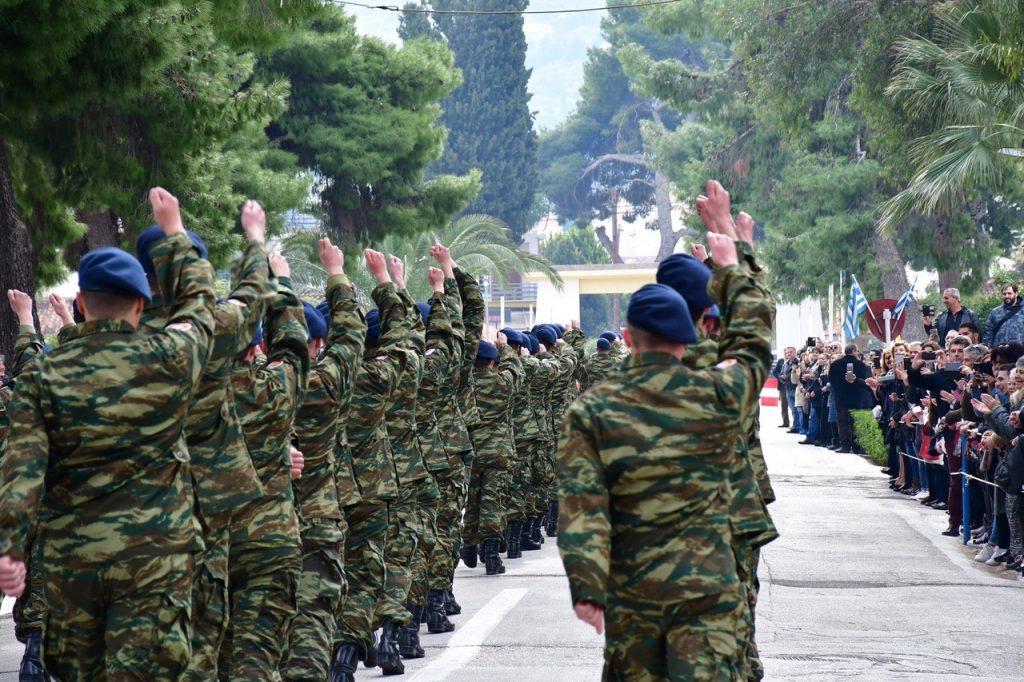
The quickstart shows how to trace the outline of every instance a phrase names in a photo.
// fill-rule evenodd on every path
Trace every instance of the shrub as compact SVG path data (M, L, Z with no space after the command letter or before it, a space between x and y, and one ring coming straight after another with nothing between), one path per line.
M860 446L873 462L880 465L885 465L888 460L888 448L885 443L881 429L871 410L864 409L851 411L856 439Z

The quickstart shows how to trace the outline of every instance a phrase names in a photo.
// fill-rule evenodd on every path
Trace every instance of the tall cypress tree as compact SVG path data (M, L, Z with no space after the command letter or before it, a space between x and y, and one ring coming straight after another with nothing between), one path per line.
M536 160L537 140L529 107L530 96L526 90L531 71L525 67L526 43L521 12L528 6L528 0L432 0L431 5L438 10L513 11L503 15L459 14L434 14L434 21L455 56L455 64L462 70L463 84L444 101L442 121L449 131L445 152L438 164L439 172L463 175L475 167L482 172L483 190L464 212L491 214L508 224L516 240L529 228L528 219L537 185Z

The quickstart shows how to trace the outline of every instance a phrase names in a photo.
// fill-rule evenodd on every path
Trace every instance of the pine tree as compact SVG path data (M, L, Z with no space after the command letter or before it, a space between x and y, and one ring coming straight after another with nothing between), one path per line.
M511 228L515 242L526 232L537 186L536 159L537 143L527 89L530 72L525 66L526 43L521 12L528 6L528 0L433 0L430 5L436 9L493 11L510 9L513 13L500 15L434 14L434 21L455 56L455 64L462 72L463 84L444 101L442 121L449 131L445 153L436 168L441 172L464 174L475 168L482 172L482 190L466 209L466 213L485 213L499 218Z

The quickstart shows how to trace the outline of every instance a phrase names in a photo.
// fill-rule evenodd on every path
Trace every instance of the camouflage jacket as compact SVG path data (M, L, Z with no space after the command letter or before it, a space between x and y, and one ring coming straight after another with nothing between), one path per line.
M475 402L474 381L475 374L473 370L479 343L481 339L486 306L478 283L473 277L457 268L454 273L459 287L463 308L464 343L463 358L460 368L458 391L459 406L468 428L475 426L480 419Z
M44 355L44 340L32 326L20 325L13 349L14 362L10 366L7 385L0 386L0 459L4 456L9 428L7 406L14 394L14 390L18 376L31 364Z
M435 293L430 300L431 309L427 324L423 376L419 390L416 421L419 432L419 441L426 468L431 471L441 471L449 468L450 464L444 441L447 436L438 429L438 415L444 408L445 386L456 373L453 369L460 360L461 346L456 343L446 294Z
M523 369L523 379L512 403L513 429L516 442L549 438L550 434L545 428L546 424L547 412L542 406L550 382L558 375L558 363L549 356L544 357L527 355L520 358Z
M499 347L500 362L496 368L474 366L474 385L479 421L473 428L474 460L500 466L507 465L514 449L510 409L511 401L523 379L523 371L518 353L507 344Z
M538 427L541 439L552 443L556 436L553 430L553 420L551 412L551 397L554 385L570 360L546 351L533 357L542 362L541 369L528 379L530 383L529 399L538 418Z
M329 276L326 293L330 315L328 333L323 351L310 371L308 384L303 401L295 417L292 440L295 447L304 454L304 467L301 478L292 481L299 516L305 520L342 518L338 497L337 468L335 449L341 405L351 399L355 370L361 357L365 333L362 329L354 291L344 274Z
M589 387L598 384L614 372L621 362L616 356L613 351L596 351L589 355L584 362L586 369L585 375L587 380L586 386L583 386L584 390Z
M268 345L268 356L249 363L237 362L230 379L245 442L267 497L294 502L290 471L291 465L290 447L293 423L298 407L303 400L308 380L310 361L307 345L307 332L302 305L292 289L290 279L276 278L276 289L269 299L263 333Z
M573 603L583 599L606 605L610 592L618 599L676 604L739 589L729 523L730 485L726 476L744 420L755 408L771 360L772 302L768 292L738 267L716 270L708 289L732 323L720 339L718 364L711 369L692 370L668 354L654 353L633 356L622 372L590 390L569 408L556 459L560 492L559 549L567 572Z
M269 288L267 254L262 244L249 241L240 261L237 283L228 299L217 303L214 309L214 334L199 384L196 388L186 419L185 434L190 456L193 481L200 511L207 517L233 510L262 495L263 489L243 439L229 382L235 358L247 348L252 337L251 330L262 317ZM157 283L156 293L145 311L139 325L147 331L157 332L165 326L169 310L167 292L175 292L178 283L165 277Z
M568 383L565 399L565 403L562 407L563 413L565 405L575 400L589 381L586 375L585 356L585 347L586 337L579 328L569 328L563 337L564 342L573 350L576 360L576 364L573 374Z
M394 394L391 405L385 415L385 420L392 461L398 481L403 486L428 477L419 444L417 422L417 399L423 372L425 340L425 329L421 314L414 301L404 288L398 291L408 318L406 326L410 329L408 340L415 352L408 356L405 367Z
M213 330L213 271L185 235L176 235L158 242L150 251L158 274L173 268L179 283L168 324L159 333L138 333L129 323L119 320L90 321L77 325L65 334L64 342L22 373L10 405L11 427L7 454L0 469L0 554L25 555L25 540L35 523L40 524L44 555L60 558L61 566L94 565L123 559L195 551L203 546L195 518L188 454L183 433L185 416L206 357Z
M379 345L375 348L366 350L357 372L347 425L347 435L351 450L353 469L363 503L377 502L395 499L398 491L398 481L390 457L388 437L384 424L384 416L393 403L395 390L412 357L416 352L411 340L411 317L392 283L377 285L371 296L380 311L381 329Z
M558 343L554 348L548 350L559 360L560 368L559 374L551 383L549 398L549 408L550 430L554 437L561 432L562 421L568 398L569 385L573 380L578 362L578 358L572 347L567 343Z
M448 372L449 379L440 387L441 393L436 411L438 426L450 466L461 463L461 455L472 451L472 443L459 401L457 384L460 379L464 362L465 350L465 328L463 322L462 297L457 279L445 279L446 300L449 307L453 338L453 347L450 366Z

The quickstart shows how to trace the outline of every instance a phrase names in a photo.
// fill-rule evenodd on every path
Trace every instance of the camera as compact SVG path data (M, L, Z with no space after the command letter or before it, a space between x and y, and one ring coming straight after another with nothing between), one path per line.
M921 307L923 317L924 316L929 317L933 317L935 313L935 306L931 304L926 304Z

